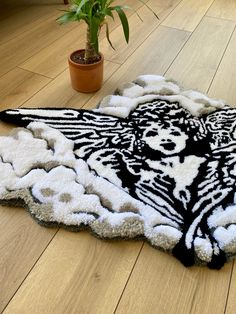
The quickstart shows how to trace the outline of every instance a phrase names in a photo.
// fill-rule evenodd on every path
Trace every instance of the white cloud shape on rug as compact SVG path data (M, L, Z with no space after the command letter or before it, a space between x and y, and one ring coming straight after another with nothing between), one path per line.
M69 140L60 132L42 123L30 123L28 129L15 129L11 135L2 137L0 143L0 169L2 176L0 183L0 198L10 200L18 197L24 201L35 218L44 222L61 224L78 228L82 225L88 226L97 234L102 237L133 237L145 234L153 244L166 249L172 249L183 233L176 229L177 225L140 201L134 199L125 192L104 179L91 173L86 163L81 159L76 159L73 152L73 142ZM170 224L164 228L152 228L159 223Z

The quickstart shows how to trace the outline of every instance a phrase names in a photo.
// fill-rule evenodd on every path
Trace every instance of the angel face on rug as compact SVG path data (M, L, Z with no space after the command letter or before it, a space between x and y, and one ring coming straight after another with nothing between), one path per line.
M174 153L178 153L183 150L186 146L186 141L189 137L177 127L167 128L158 128L158 124L153 123L155 124L150 126L145 130L145 131L143 135L143 141L145 141L149 147L156 151L159 151L168 156L168 155L172 155Z

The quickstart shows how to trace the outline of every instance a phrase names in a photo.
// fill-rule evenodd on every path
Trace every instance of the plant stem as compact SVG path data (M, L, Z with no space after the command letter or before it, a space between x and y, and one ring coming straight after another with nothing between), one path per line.
M87 36L85 52L84 59L85 59L85 63L89 63L89 60L92 60L97 57L97 54L94 48L92 43L91 42L91 36L89 26L87 28Z

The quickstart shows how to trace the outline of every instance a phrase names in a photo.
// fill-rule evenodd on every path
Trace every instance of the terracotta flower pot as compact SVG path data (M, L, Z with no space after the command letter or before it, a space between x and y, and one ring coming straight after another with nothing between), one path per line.
M69 64L70 75L71 79L72 87L79 92L90 93L94 92L100 89L102 85L103 81L103 70L104 58L102 54L100 54L101 56L101 60L95 63L89 64L82 64L74 62L71 58L72 55L76 53L82 52L85 50L79 50L74 52L70 55L68 60Z

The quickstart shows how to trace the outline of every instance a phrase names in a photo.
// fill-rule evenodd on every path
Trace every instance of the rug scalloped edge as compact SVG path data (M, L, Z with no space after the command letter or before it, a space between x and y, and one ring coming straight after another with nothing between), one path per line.
M157 98L169 101L175 101L179 103L194 116L198 117L213 112L218 109L226 107L225 101L211 98L200 92L192 90L185 90L177 84L174 80L168 79L162 76L154 75L142 75L131 83L126 83L115 91L114 95L107 96L103 98L94 111L125 118L142 102L154 100Z
M81 223L78 225L68 225L64 223L51 220L48 215L48 220L43 219L42 220L40 216L43 210L35 210L35 206L39 208L41 205L45 207L45 204L40 204L35 200L26 188L20 196L20 191L17 191L18 197L12 197L8 198L0 199L0 204L4 206L13 206L17 207L19 206L25 208L31 216L39 225L50 228L50 227L57 228L63 228L66 230L74 232L87 231L94 236L99 239L107 241L115 241L124 240L128 241L132 240L137 241L144 241L154 248L167 253L173 256L176 256L173 253L174 247L171 249L165 249L163 246L155 245L155 243L145 235L144 230L140 233L135 232L132 235L131 233L122 235L120 233L120 226L118 226L117 231L118 233L114 234L113 232L109 233L109 230L105 230L105 234L104 232L99 233L99 228L96 230L93 225ZM207 266L214 269L219 269L224 266L222 265L218 268L209 266L210 263L203 260L198 257L196 253L194 255L194 262L188 265L187 264L184 266ZM225 254L226 261L230 261L236 258L236 253ZM128 222L125 219L122 225L124 225ZM48 204L46 204L47 209L49 209ZM25 193L25 197L21 196ZM109 229L111 227L108 222ZM104 226L102 224L102 229ZM49 213L50 216L50 210Z
M5 206L21 207L25 209L28 213L40 226L48 228L58 228L58 229L62 228L68 231L78 233L76 232L81 232L85 231L89 233L96 238L103 241L110 241L114 242L119 241L142 241L149 244L153 248L170 255L174 257L172 250L166 249L160 246L153 244L144 234L140 235L128 236L104 236L96 232L92 227L92 226L81 223L80 225L68 225L63 223L59 223L55 221L46 221L39 219L35 213L33 213L29 205L25 202L23 198L19 198L15 199L13 198L8 200L4 199L0 199L0 205ZM203 267L208 265L208 263L201 260L195 255L194 265ZM233 260L236 256L236 254L234 255L227 256L227 261ZM192 264L187 266L193 266Z

